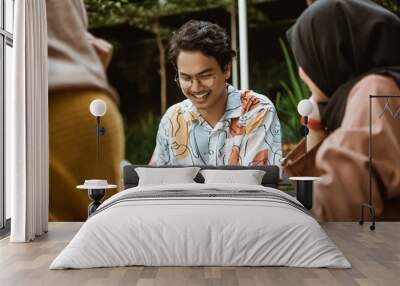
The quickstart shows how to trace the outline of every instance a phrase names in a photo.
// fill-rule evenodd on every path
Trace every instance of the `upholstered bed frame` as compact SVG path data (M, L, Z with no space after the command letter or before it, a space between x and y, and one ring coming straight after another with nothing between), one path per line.
M262 170L266 171L266 172L262 180L262 185L269 187L276 187L279 181L280 176L279 175L279 166L216 166L197 166L203 169L209 169L232 170L246 170L251 169ZM123 179L124 189L135 187L138 185L139 177L135 170L136 167L140 167L157 168L157 166L141 165L126 165L123 170ZM204 179L200 173L193 179L198 183L204 183ZM170 168L184 167L185 166L162 166Z

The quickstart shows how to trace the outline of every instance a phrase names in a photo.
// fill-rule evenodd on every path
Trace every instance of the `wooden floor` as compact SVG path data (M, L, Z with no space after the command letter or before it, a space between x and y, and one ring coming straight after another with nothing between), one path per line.
M82 223L50 223L48 234L31 243L23 244L9 243L8 237L0 241L0 286L35 285L69 286L82 285L138 285L142 286L163 285L171 286L186 285L225 285L229 286L240 285L345 285L400 285L400 222L379 222L375 231L370 231L367 225L361 226L356 223L329 223L322 225L332 239L344 253L352 264L353 268L348 270L328 269L312 269L281 267L132 267L77 270L48 270L50 263L63 248L80 227Z

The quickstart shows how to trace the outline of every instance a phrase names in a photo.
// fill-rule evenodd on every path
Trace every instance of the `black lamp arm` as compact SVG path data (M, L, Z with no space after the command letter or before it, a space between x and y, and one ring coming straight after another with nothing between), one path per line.
M96 116L96 135L99 136L105 135L106 130L105 127L101 126L100 125L100 116Z
M96 154L97 160L99 160L100 154L100 137L104 135L105 135L106 130L105 127L101 126L100 125L100 116L96 116L96 144L97 146L96 150Z

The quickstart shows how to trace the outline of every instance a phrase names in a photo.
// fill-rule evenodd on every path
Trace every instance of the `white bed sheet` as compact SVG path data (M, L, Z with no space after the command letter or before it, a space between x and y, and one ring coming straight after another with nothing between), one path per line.
M87 220L72 240L50 265L50 269L108 267L134 265L157 266L277 266L351 268L351 265L313 217L288 204L254 198L185 198L155 198L120 202L105 209ZM278 190L261 186L232 184L192 184L135 187L119 193L108 199L101 207L131 192L174 190L205 190L209 189L226 190L261 190L280 195L299 204L294 198Z

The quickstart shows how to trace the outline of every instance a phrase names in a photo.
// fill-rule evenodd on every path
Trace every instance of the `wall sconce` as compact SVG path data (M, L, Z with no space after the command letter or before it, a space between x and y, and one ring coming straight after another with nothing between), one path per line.
M89 108L92 115L96 117L96 136L97 140L96 149L97 160L99 160L100 139L100 137L104 135L106 130L105 128L100 125L100 118L106 114L107 108L106 102L100 99L94 99L90 104L90 108Z
M313 106L310 100L306 99L304 99L300 101L297 107L297 109L300 115L303 116L304 120L304 124L305 126L304 130L305 146L305 156L307 153L307 144L308 124L308 116L312 113L313 109Z

